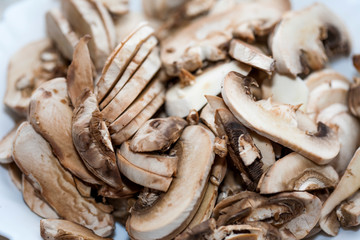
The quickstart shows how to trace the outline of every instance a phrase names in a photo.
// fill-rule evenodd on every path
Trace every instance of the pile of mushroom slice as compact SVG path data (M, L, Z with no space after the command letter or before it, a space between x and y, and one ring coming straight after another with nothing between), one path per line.
M46 16L48 39L28 45L13 57L8 77L8 92L4 102L22 116L18 124L0 143L0 163L8 165L9 173L30 209L43 218L40 224L41 236L45 239L79 238L104 239L112 235L116 219L123 224L131 239L200 239L209 240L252 239L304 239L322 230L327 234L336 235L339 227L359 226L360 130L359 119L360 113L359 80L353 82L332 69L323 69L328 60L335 55L349 54L351 46L349 36L344 25L331 11L321 4L315 4L299 11L291 11L289 0L224 1L170 0L143 1L144 14L128 13L127 0L61 0L61 9L50 10ZM359 57L354 56L354 66L360 70ZM301 29L303 35L294 34L294 29ZM19 60L25 52L30 59Z

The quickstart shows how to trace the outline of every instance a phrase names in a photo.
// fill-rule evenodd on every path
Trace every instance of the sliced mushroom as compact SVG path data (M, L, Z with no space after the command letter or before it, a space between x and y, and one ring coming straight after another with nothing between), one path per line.
M105 238L97 236L92 230L70 221L58 219L41 219L40 222L40 233L42 238L47 240L66 239L76 239L97 240L110 240L110 238Z
M15 125L11 130L11 131L4 136L0 141L0 164L8 164L13 162L12 157L12 147L13 143L16 133L16 131L18 127L22 122L22 120L20 123Z
M116 189L122 189L122 182L117 164L116 163L116 156L111 141L108 129L98 108L96 96L88 90L82 93L82 95L79 100L79 105L74 110L72 125L72 139L76 149L86 166L93 174L112 187Z
M121 89L106 107L100 111L104 114L104 118L111 123L118 118L135 99L139 96L142 91L155 75L161 67L161 63L158 55L159 51L158 48L154 48L150 54L125 86Z
M352 114L357 117L359 118L360 116L360 78L354 78L354 83L352 84L351 85L348 95L348 105Z
M353 195L360 187L360 149L357 149L346 170L344 174L341 178L338 184L327 200L325 202L321 211L320 225L322 230L328 234L332 236L337 235L339 226L334 225L334 221L332 221L331 215L338 204L339 204L343 201Z
M131 138L141 126L155 114L158 109L162 106L165 101L165 92L162 92L154 98L136 117L123 128L119 130L117 130L117 125L113 125L111 124L109 129L111 134L111 138L114 144L119 145L125 141Z
M215 113L212 109L210 105L210 104L207 103L201 111L200 115L200 119L216 136L217 134L217 132L215 122Z
M326 164L336 157L340 149L340 145L334 132L324 124L320 122L318 125L318 132L311 132L303 126L304 120L302 119L297 120L298 117L294 110L301 113L301 111L293 108L286 109L286 105L279 105L277 108L268 102L259 101L257 102L253 100L252 95L249 88L252 84L256 84L253 79L244 77L234 72L230 72L225 79L222 90L222 95L226 104L237 119L247 127L253 130L259 134L273 141L281 144L301 154L318 164ZM238 104L240 101L242 104Z
M177 141L181 134L183 130L187 125L187 123L184 119L177 117L170 117L166 118L158 118L152 119L146 122L137 132L132 139L130 143L130 147L132 151L137 152L165 151L169 149L172 144Z
M344 172L357 148L360 144L360 125L359 120L350 114L348 109L345 105L339 104L333 104L326 108L318 115L317 120L323 122L328 125L336 131L337 131L339 141L341 145L340 151L336 158L332 161L330 163L341 176Z
M166 102L165 106L167 114L170 116L175 116L184 117L188 115L190 110L194 109L198 111L206 104L206 100L205 95L212 95L217 96L221 91L221 82L229 71L236 71L242 73L240 74L246 75L250 72L251 68L248 66L241 63L234 61L226 63L222 63L216 66L205 71L200 75L196 77L194 84L182 88L179 83L168 89L166 95Z
M257 132L250 131L250 135L252 138L255 145L260 151L262 157L261 157L260 161L263 163L262 168L263 172L267 171L268 168L272 166L275 162L275 155L273 147L271 141L264 137L256 133Z
M91 186L88 185L81 180L75 177L73 177L74 179L75 184L77 189L81 196L86 197L91 197L91 188L92 190Z
M240 40L234 39L230 42L230 45L229 54L235 59L243 63L247 64L251 66L259 69L265 71L270 74L274 71L275 67L275 63L273 59L270 57L266 55L259 49L254 46L251 45Z
M264 0L253 2L248 2L240 3L227 11L212 15L206 16L188 25L163 41L161 54L161 58L166 71L170 76L178 75L183 68L191 72L196 70L202 67L204 61L218 61L226 58L226 53L223 46L229 43L232 38L232 33L241 37L246 38L250 35L251 40L254 40L254 35L261 36L268 34L279 20L284 12L289 9L289 4L287 0L278 0L275 4Z
M358 191L352 196L348 199L343 202L337 207L336 212L337 217L339 220L341 224L341 226L347 228L356 226L360 225L360 220L359 222L360 214L359 210L360 198L360 192Z
M23 175L21 171L18 166L17 166L15 162L13 162L6 165L6 167L7 169L11 180L15 186L19 191L22 191L22 175Z
M163 238L170 239L184 230L195 214L202 200L206 185L214 159L215 155L212 150L213 146L214 136L209 130L199 125L194 125L186 127L174 149L180 149L179 161L177 174L172 183L169 189L156 204L145 212L141 212L131 211L131 215L127 222L127 230L130 236L137 239L156 239ZM201 151L194 151L194 149L201 149Z
M94 199L86 199L81 196L77 190L71 174L64 169L53 154L50 146L40 135L36 133L32 126L28 122L24 122L18 129L13 147L13 156L16 163L32 185L40 193L43 198L57 213L61 217L67 220L73 221L91 229L100 236L107 236L111 234L114 228L114 222L112 217L109 213L109 208L101 204L96 203Z
M336 171L330 165L322 166L317 165L311 161L296 153L291 153L280 159L266 172L264 177L260 186L260 194L270 194L288 191L308 191L326 188L334 188L337 184L339 180L339 177Z
M214 219L212 218L209 219L209 220L202 222L199 224L193 227L189 227L175 238L175 240L196 240L200 239L202 240L213 232L216 227L216 223Z
M159 175L155 173L145 170L135 165L128 161L125 157L121 155L120 151L117 151L117 163L122 174L124 174L127 178L136 183L143 186L157 190L165 192L168 190L173 179L172 177L168 177Z
M333 80L341 81L347 84L350 84L350 81L344 76L336 71L332 69L324 69L322 70L313 72L308 76L306 77L305 81L307 88L308 86L309 91L311 91L315 88L324 83L329 83Z
M107 59L104 68L103 68L101 77L97 84L97 96L98 102L101 102L117 83L123 73L128 65L143 43L152 35L154 30L150 27L143 23L142 23L132 32L115 48Z
M105 7L106 7L109 12L115 15L123 15L129 12L128 0L100 0Z
M64 57L70 60L72 59L75 46L79 40L77 35L72 29L69 22L68 22L59 9L53 9L48 11L46 15L46 28L48 36L54 41L57 47Z
M23 175L22 178L22 190L23 198L28 207L35 213L41 217L44 218L60 218L57 214L43 199L39 197L34 188Z
M297 11L293 11L285 14L280 23L277 27L273 35L271 42L271 47L274 58L276 62L276 68L280 73L295 76L302 74L308 74L310 70L318 70L324 67L329 57L341 54L349 54L351 46L350 39L346 27L343 23L332 11L322 4L316 3L305 9Z
M73 113L67 93L66 80L63 78L57 78L43 84L32 94L29 112L29 120L36 131L44 137L48 141L52 148L54 153L58 158L63 167L70 171L73 174L86 182L94 184L100 184L100 181L90 173L79 156L73 144L71 134L71 130ZM54 123L56 123L56 127L54 127Z

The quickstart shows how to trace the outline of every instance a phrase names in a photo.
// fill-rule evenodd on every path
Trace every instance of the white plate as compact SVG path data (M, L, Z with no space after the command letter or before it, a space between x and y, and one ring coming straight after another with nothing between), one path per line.
M23 0L12 5L5 10L3 17L0 21L0 99L3 99L4 93L6 89L6 74L7 64L11 55L18 49L27 43L45 37L45 26L44 15L47 10L59 5L59 2L55 0ZM0 166L0 234L10 239L17 240L21 240L25 239L32 240L41 239L39 232L39 217L30 211L23 201L21 193L17 190L11 181L6 170ZM360 53L360 27L359 29L360 17L359 13L360 5L360 1L356 0L319 0L328 6L341 17L346 24L352 36L353 42L353 53ZM331 63L332 67L344 75L351 79L356 73L350 58L341 58L336 61ZM0 136L3 136L12 128L14 124L11 118L5 111L4 105L0 104ZM360 231L352 230L341 230L338 236L331 239L360 239ZM312 0L293 0L293 9L299 9L309 5L316 1ZM126 239L126 234L123 228L117 223L114 239ZM135 7L140 5L138 1L132 1L131 5ZM315 239L329 239L323 235L319 235Z

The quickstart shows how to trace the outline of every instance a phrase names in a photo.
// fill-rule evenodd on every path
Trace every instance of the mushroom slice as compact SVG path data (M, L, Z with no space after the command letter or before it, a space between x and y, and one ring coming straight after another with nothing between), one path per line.
M168 190L173 178L171 177L162 176L152 172L150 172L139 167L138 167L130 162L123 156L121 154L119 150L117 152L117 163L122 174L124 174L127 178L136 183L143 186L161 191L165 192Z
M360 220L359 222L360 216L360 192L358 191L352 196L348 199L344 201L337 207L336 212L337 217L339 220L341 224L341 226L347 228L356 226L360 225Z
M0 164L8 164L13 162L12 157L12 147L16 132L17 129L20 124L16 124L11 131L4 136L0 141Z
M142 2L143 9L145 13L148 17L156 18L164 20L170 16L170 13L172 13L177 9L178 9L186 3L186 0L174 0L176 1L170 0L155 0L151 2L144 0Z
M98 108L96 97L90 90L85 90L79 100L80 104L74 110L72 126L72 139L76 149L87 167L93 174L112 187L116 189L122 188L122 183L119 170L116 163L116 158L109 134L108 129Z
M68 22L59 9L53 9L48 11L46 15L46 28L48 36L54 41L57 47L64 57L70 60L72 59L75 46L79 40L78 36L76 34L72 29L69 22Z
M137 152L165 151L169 149L172 144L177 141L181 134L183 130L187 125L187 121L179 117L169 117L167 118L158 118L152 119L146 122L137 132L132 139L130 143L130 147L132 151Z
M202 222L197 225L193 227L189 227L175 238L175 240L195 240L200 239L202 240L210 234L213 233L213 232L216 227L216 223L214 219L212 218L209 219L209 220Z
M57 214L43 199L39 197L34 188L22 174L22 190L23 198L28 207L35 213L41 217L44 218L60 218Z
M259 150L262 156L260 160L263 163L262 168L263 172L267 171L268 168L272 166L275 162L275 154L271 141L264 137L256 133L257 132L250 131L250 135L255 145Z
M336 207L338 205L343 201L353 195L360 187L360 149L358 148L350 162L344 174L341 178L338 184L327 200L325 202L321 211L320 225L322 230L328 234L332 236L337 235L338 229L332 226L333 221L331 221L331 215L333 211Z
M286 105L280 105L276 107L263 101L254 101L249 88L252 84L256 84L254 79L244 77L234 72L230 72L226 77L223 84L222 93L223 98L226 104L237 119L247 127L253 130L259 134L269 139L293 150L308 158L318 164L326 164L336 157L340 149L340 145L334 132L324 124L320 122L318 124L318 132L310 133L308 129L303 129L304 120L299 122L293 108L287 108ZM237 104L241 101L241 105ZM301 112L299 109L296 112Z
M161 63L158 55L159 51L158 48L155 48L139 68L129 81L116 95L111 101L102 111L104 117L107 121L111 123L119 117L130 105L139 95L141 92L155 75L161 67Z
M105 62L108 55L113 47L110 43L109 37L107 31L109 31L104 24L102 17L97 10L97 4L92 1L82 0L67 0L61 2L62 11L72 27L78 34L83 35L89 34L92 36L92 40L89 43L89 48L91 57L94 62L96 69L101 69Z
M123 73L134 56L145 41L153 34L154 30L145 23L141 23L138 27L123 40L112 52L108 58L103 68L101 77L97 84L97 99L99 103L103 100L110 91L117 83Z
M239 72L244 75L247 75L252 68L236 61L230 61L232 62L222 63L205 71L194 80L194 84L182 88L180 83L175 84L175 85L167 90L166 97L166 102L165 106L167 114L170 116L175 116L184 117L188 115L190 110L194 109L198 111L206 104L206 99L203 95L212 95L217 96L221 91L221 82L224 78L228 72L233 71Z
M266 172L264 177L260 186L260 194L270 194L288 191L307 191L326 188L334 188L337 184L339 180L337 172L330 165L322 166L318 165L298 154L293 152L275 162L275 164Z
M66 80L63 78L57 78L43 84L32 94L29 111L29 120L36 131L44 137L48 141L52 148L54 153L58 158L63 167L70 171L73 174L86 182L94 184L100 184L100 181L91 174L85 166L74 147L71 135L71 130L73 113L67 93Z
M19 191L22 191L22 176L23 174L19 168L16 164L17 163L13 162L6 165L6 167L7 169L11 180L15 186Z
M63 168L53 154L50 146L33 128L28 122L24 122L18 129L13 148L13 154L14 160L29 181L40 194L43 198L57 213L60 217L80 224L91 229L100 236L108 236L113 232L114 226L114 222L112 216L108 214L109 210L105 208L102 204L96 203L94 199L85 199L77 191L72 175Z
M110 238L105 238L97 236L92 230L70 221L58 219L41 219L40 222L40 233L42 238L47 240L66 239L76 239L97 240L110 240Z
M216 135L218 135L217 132L215 122L215 113L212 109L210 105L210 104L207 103L201 111L200 116L201 121Z
M137 153L131 150L131 145L128 141L123 143L118 151L120 154L132 164L147 171L163 176L167 177L171 177L175 173L177 168L178 158L177 156L162 155L151 153Z
M206 16L188 25L164 40L162 44L161 58L164 67L167 73L172 76L179 75L181 68L192 72L202 67L204 61L215 61L224 60L226 56L223 46L229 43L232 38L233 31L237 35L243 37L249 34L254 41L254 35L263 36L268 34L279 20L284 12L288 10L289 4L287 0L280 0L275 3L264 0L253 2L248 2L240 3L227 11L212 15Z
M333 80L341 81L347 84L350 84L350 82L346 77L332 69L323 69L323 70L312 72L305 80L306 85L309 91L311 91L315 88L324 83L329 83Z
M168 191L150 208L143 212L131 211L131 215L127 222L126 227L130 237L138 239L158 239L163 238L170 239L184 230L195 214L202 200L215 155L213 151L213 147L214 135L204 127L199 125L192 125L185 128L178 142L174 148L179 150L179 160L177 174L172 183ZM194 151L197 149L201 149L201 151Z
M357 117L359 118L360 116L360 78L354 78L354 83L352 84L351 85L348 95L348 105L352 114Z
M88 185L84 183L84 182L79 179L75 177L73 177L74 179L75 184L77 189L81 196L86 197L91 197L91 188L92 190L91 186Z
M101 110L102 109L107 106L116 95L124 86L145 60L151 52L154 49L158 42L155 36L150 36L141 46L129 64L119 78L117 82L113 87L108 95L103 100L100 105ZM129 45L130 43L126 42L125 44Z
M110 13L116 15L123 15L127 13L128 13L129 9L128 2L130 1L126 0L100 0Z
M119 145L125 141L131 138L143 124L153 116L156 112L163 104L165 101L165 92L163 91L152 100L138 115L123 128L119 130L117 126L111 124L109 129L111 134L111 138L114 144Z
M230 56L239 61L246 64L259 69L265 71L270 74L274 71L275 67L275 63L273 59L270 57L266 55L259 49L254 46L251 45L240 40L234 39L230 42L230 47L229 52Z
M346 106L341 104L333 104L326 108L318 115L317 120L323 122L333 128L338 134L339 141L341 145L340 151L336 158L330 163L341 176L344 172L357 148L360 144L360 124L357 118L356 118L350 114Z
M112 131L118 131L122 129L127 125L140 113L162 92L165 92L165 87L163 83L161 83L160 79L157 78L152 81L129 107L111 124L112 128Z
M277 71L283 74L288 74L295 76L302 73L306 74L311 70L318 70L324 67L329 57L340 54L349 54L351 46L349 36L346 27L338 17L323 4L316 3L302 10L289 12L284 15L280 23L277 27L271 41L271 48L276 64Z

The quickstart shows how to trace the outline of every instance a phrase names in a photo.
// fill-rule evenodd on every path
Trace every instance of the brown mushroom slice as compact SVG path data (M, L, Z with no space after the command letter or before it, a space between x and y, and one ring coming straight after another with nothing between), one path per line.
M132 139L130 143L130 147L132 151L137 152L165 151L169 149L172 144L177 141L181 134L184 128L188 125L187 121L181 118L177 117L170 117L166 118L158 118L152 119L146 122L137 132Z
M155 75L161 67L161 63L158 55L159 49L155 48L139 68L129 81L116 95L111 101L102 111L104 117L107 121L111 123L123 113L126 109L136 98L146 86Z
M82 181L79 179L75 177L73 177L76 187L81 196L86 197L91 197L91 186L90 186L86 184Z
M19 191L22 191L22 176L23 174L19 168L16 164L17 163L13 162L6 165L6 167L7 169L11 180L15 186Z
M111 134L111 138L114 144L119 145L125 141L131 138L141 126L155 114L158 109L162 106L165 101L165 92L163 91L152 100L136 117L123 128L119 130L114 130L117 129L116 125L110 125L109 129Z
M100 108L102 109L108 105L111 101L124 86L132 76L145 60L151 52L154 49L158 42L155 36L151 36L143 43L124 71L121 75L117 82L113 87L108 95L102 101L100 104Z
M338 205L343 201L353 195L360 187L360 149L358 148L350 162L344 174L341 178L338 184L327 200L325 202L321 211L320 226L323 231L332 236L337 235L338 227L333 227L333 222L331 219L331 215L333 211L336 207Z
M109 134L108 129L98 108L96 97L91 91L88 90L83 92L83 93L79 100L80 104L74 110L72 125L72 139L77 151L88 169L96 176L112 187L116 189L122 188L122 182L119 170L116 162L116 158Z
M163 176L167 177L171 177L175 173L177 168L178 158L176 155L172 156L166 155L161 155L154 153L137 153L131 150L131 145L129 141L123 143L118 151L120 154L132 164L147 171Z
M117 163L122 174L124 174L127 178L136 183L143 186L161 191L165 192L168 190L173 178L171 177L162 176L152 172L150 172L139 167L138 167L130 162L123 156L121 155L120 151L117 151Z
M298 11L293 11L285 14L275 31L271 43L272 54L276 62L276 67L277 71L283 74L289 74L293 76L304 73L306 74L311 70L318 70L324 67L329 57L341 54L349 54L351 46L350 37L343 22L329 9L324 4L316 3L309 7Z
M265 71L270 74L274 71L275 67L275 63L273 59L270 57L266 55L259 49L254 46L237 39L233 39L230 43L230 47L229 52L230 56L239 61L246 64L259 69Z
M352 84L351 85L348 95L349 96L348 101L348 105L350 110L353 115L359 118L360 116L360 79L358 78L354 78L354 83Z
M32 94L29 112L29 120L36 131L44 137L48 141L52 148L54 153L58 158L63 167L70 171L73 174L86 182L94 184L100 184L100 181L90 173L79 156L73 144L71 133L73 111L70 105L70 99L68 98L66 80L63 78L57 78L43 84Z
M339 177L336 171L330 165L322 166L317 165L311 161L296 153L291 153L275 162L275 164L266 172L260 187L260 194L270 194L288 191L307 191L328 188L334 188L337 184L339 180Z
M215 114L210 105L210 104L207 103L201 111L200 115L200 119L216 136L217 134L217 132L215 122Z
M307 88L311 91L315 88L324 83L329 83L333 80L341 81L345 83L350 84L350 82L346 77L332 69L325 69L317 71L316 71L312 73L308 76L306 77L305 81Z
M160 93L165 91L165 87L163 83L161 83L157 78L148 84L148 85L144 90L126 110L113 122L112 122L111 126L112 131L118 131L122 129L127 125L157 97Z
M239 72L244 75L247 75L252 68L236 61L230 61L232 62L222 63L209 69L208 69L198 76L197 75L193 85L182 87L180 83L176 84L167 90L166 97L166 105L165 103L166 113L170 116L175 116L184 117L188 115L190 110L194 109L198 111L206 104L206 100L205 95L212 95L217 96L221 91L221 83L224 78L228 72L233 71Z
M72 59L75 46L79 40L78 36L76 34L72 29L69 22L68 22L59 9L53 9L48 11L46 15L46 28L48 36L54 41L57 47L64 57L70 60Z
M347 228L356 226L360 225L360 220L359 222L360 216L360 192L358 191L352 196L348 199L344 201L337 207L336 212L337 217L339 220L341 224L341 226Z
M113 232L114 226L114 222L112 216L108 214L109 210L105 208L102 204L96 203L94 199L85 199L77 191L72 175L63 168L53 154L50 146L33 128L28 122L24 122L18 129L13 148L13 154L14 160L29 181L40 194L43 198L57 213L60 217L80 224L91 229L100 236L108 236Z
M121 15L128 13L129 9L129 1L127 0L100 0L110 13L116 15L116 16Z
M47 240L68 239L76 239L97 240L110 240L110 238L104 238L97 235L91 230L76 223L70 221L58 219L54 219L48 218L50 219L44 219L40 220L40 233L42 238Z
M168 191L151 208L144 212L138 212L132 211L126 225L129 236L138 239L156 239L163 238L170 239L184 230L195 214L201 202L215 156L213 152L213 147L214 135L204 127L199 125L192 125L185 128L175 148L180 150L178 169L177 174L172 183ZM201 151L193 151L196 149L201 149Z
M55 211L41 198L37 195L36 191L34 188L23 175L22 178L22 190L23 198L28 207L35 213L41 217L44 218L59 218L59 217Z
M254 35L261 36L268 34L279 20L284 12L288 10L289 4L287 0L280 0L275 3L264 0L253 2L248 2L240 3L227 11L212 15L206 16L188 25L164 40L162 44L161 58L164 67L167 73L172 76L179 75L181 68L192 72L202 67L204 61L217 61L226 59L226 52L222 49L224 45L228 44L232 37L233 32L239 36L251 35L254 41Z
M143 43L145 41L153 34L154 30L145 23L141 23L138 27L125 38L112 52L108 58L103 68L101 77L97 84L97 99L100 104L101 102L115 85L136 53Z
M47 49L51 48L51 43L50 39L43 39L29 44L25 46L14 54L9 61L7 77L7 85L4 98L4 104L18 114L22 116L26 116L31 95L38 85L35 81L36 74L33 72L41 65L40 54ZM44 81L44 79L40 79L40 81Z
M296 114L291 113L281 112L282 104L277 107L267 106L266 102L259 101L257 102L253 100L251 92L249 90L250 85L255 84L254 79L244 77L234 72L230 72L225 79L222 90L222 95L226 104L237 119L247 127L253 130L259 134L269 139L293 150L308 158L318 164L326 164L336 157L340 149L340 145L334 132L322 122L318 123L318 132L309 133L307 129L302 129L302 122L297 120ZM242 104L238 104L240 101ZM299 109L297 112L301 112Z
M260 161L263 163L262 168L263 172L267 171L268 168L272 166L275 162L275 153L272 144L270 140L256 133L257 132L250 131L250 136L251 136L256 147L260 150L261 156L261 157Z
M339 104L333 104L326 108L318 115L317 120L323 122L328 125L336 131L338 135L339 141L341 145L340 151L337 157L330 163L339 174L341 177L344 172L357 148L360 144L360 124L357 118L356 118L349 113L348 109L345 105Z
M11 130L11 131L4 136L0 141L0 164L8 164L13 162L12 157L12 147L16 132L17 129L20 124L16 124Z
M82 93L86 89L94 91L93 81L92 62L91 62L89 50L87 46L88 42L90 39L90 35L86 35L81 38L77 45L75 47L73 59L71 64L69 67L67 77L67 87L68 95L75 109L80 103L78 102L80 97Z
M89 43L89 48L91 57L94 62L96 69L101 69L106 61L107 56L110 52L113 47L109 45L109 41L107 31L103 22L102 18L99 14L95 5L95 4L90 1L82 0L67 0L61 2L62 11L72 27L78 34L83 35L89 34L92 36L92 40Z

